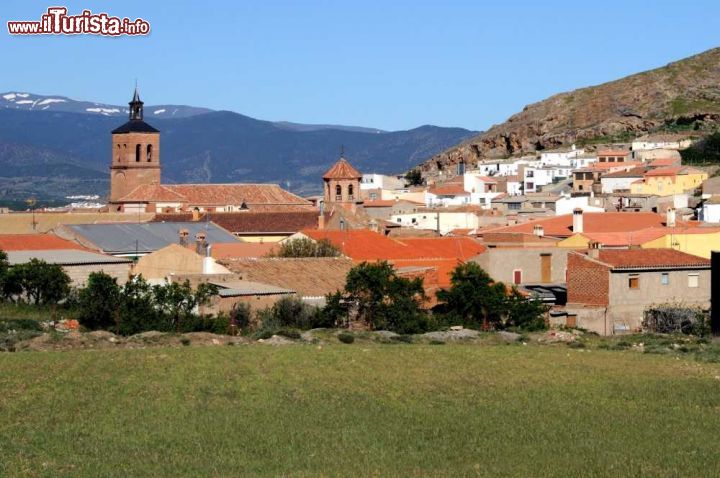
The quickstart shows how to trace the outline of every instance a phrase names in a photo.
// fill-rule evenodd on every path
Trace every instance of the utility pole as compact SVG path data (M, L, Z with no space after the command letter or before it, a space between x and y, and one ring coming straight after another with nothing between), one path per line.
M35 206L37 202L36 198L34 197L29 197L31 198L27 199L26 203L30 206L32 215L32 222L31 224L33 232L37 230L36 229L37 224L35 218Z

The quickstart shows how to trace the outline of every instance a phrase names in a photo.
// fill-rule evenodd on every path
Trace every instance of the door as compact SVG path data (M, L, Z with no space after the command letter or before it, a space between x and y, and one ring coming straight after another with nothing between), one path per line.
M541 283L548 283L552 282L552 269L551 254L541 254Z
M522 270L514 270L513 273L513 283L516 285L518 285L522 283Z

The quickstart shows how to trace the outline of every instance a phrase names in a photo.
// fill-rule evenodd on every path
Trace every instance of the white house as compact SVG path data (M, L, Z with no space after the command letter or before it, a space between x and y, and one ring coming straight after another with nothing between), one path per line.
M569 196L561 196L555 203L555 215L561 215L572 214L574 210L578 208L583 210L585 212L606 212L603 207L589 205L590 198L586 196L571 197Z
M544 166L550 165L567 166L571 166L572 160L585 153L583 148L579 149L578 150L574 144L568 149L542 152L540 158L540 163Z
M395 190L405 188L405 181L394 176L385 175L373 173L363 174L361 179L360 188L362 190L380 189Z
M642 179L647 169L645 168L634 168L628 171L619 171L602 175L600 179L602 187L602 193L609 194L616 192L629 192L631 189L631 184L634 182Z
M693 139L681 134L659 134L655 135L646 135L635 139L631 145L633 151L639 151L659 149L674 150L686 149L692 144Z
M455 206L469 204L471 199L471 193L465 190L463 183L457 182L450 182L440 185L435 185L429 188L425 193L425 203L427 207L450 206Z
M698 212L701 220L710 223L720 223L720 197L714 196L704 202Z
M556 170L551 167L542 167L526 166L523 171L524 193L529 193L538 192L542 186L552 184L555 177Z
M395 215L391 216L390 222L399 224L404 227L428 230L435 230L442 234L446 234L454 229L477 229L479 225L478 215L473 212L466 212L444 211L438 208L438 210Z
M597 157L594 155L584 154L576 157L572 159L570 164L572 169L579 169L588 167L597 161Z
M482 176L499 176L518 175L518 164L516 161L502 160L495 160L493 161L486 161L478 164L476 169L468 172L472 173L476 173Z

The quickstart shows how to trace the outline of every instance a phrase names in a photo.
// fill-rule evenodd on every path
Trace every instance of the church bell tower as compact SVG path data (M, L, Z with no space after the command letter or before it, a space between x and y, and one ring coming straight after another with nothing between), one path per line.
M110 211L121 210L120 200L139 186L149 184L159 184L161 177L160 154L160 131L145 122L143 118L143 105L136 85L132 100L129 104L129 121L112 131L112 157L110 169L111 179L110 202Z

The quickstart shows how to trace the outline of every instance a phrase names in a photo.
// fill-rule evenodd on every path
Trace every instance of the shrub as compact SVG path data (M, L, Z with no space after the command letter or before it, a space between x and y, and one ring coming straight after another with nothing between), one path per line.
M410 344L413 343L413 335L403 334L402 335L398 335L394 336L391 337L391 340L397 342Z
M644 311L643 322L643 328L654 333L668 333L670 334L680 332L684 334L689 334L703 336L710 334L709 318L699 307L690 307L680 304L663 304L650 307Z
M78 319L81 325L90 329L108 329L112 327L117 327L120 317L121 288L117 283L116 279L102 272L94 272L89 275L87 285L79 291L77 307L78 305L79 312Z
M36 305L56 304L66 298L70 292L70 278L63 270L61 266L36 259L31 259L28 263L16 265L7 273L7 288L11 289L16 295L22 294L27 300Z
M346 344L350 344L354 343L355 339L355 337L352 333L348 332L342 332L337 335L339 341Z
M191 344L191 340L189 338L185 337L181 337L180 341L183 346L188 346Z
M282 336L291 339L297 340L301 339L301 334L298 330L290 328L281 328L276 331L275 335Z
M298 238L296 239L291 239L281 243L279 249L274 255L278 257L292 258L313 257L337 257L341 255L340 251L327 239L323 239L316 241L306 238Z

